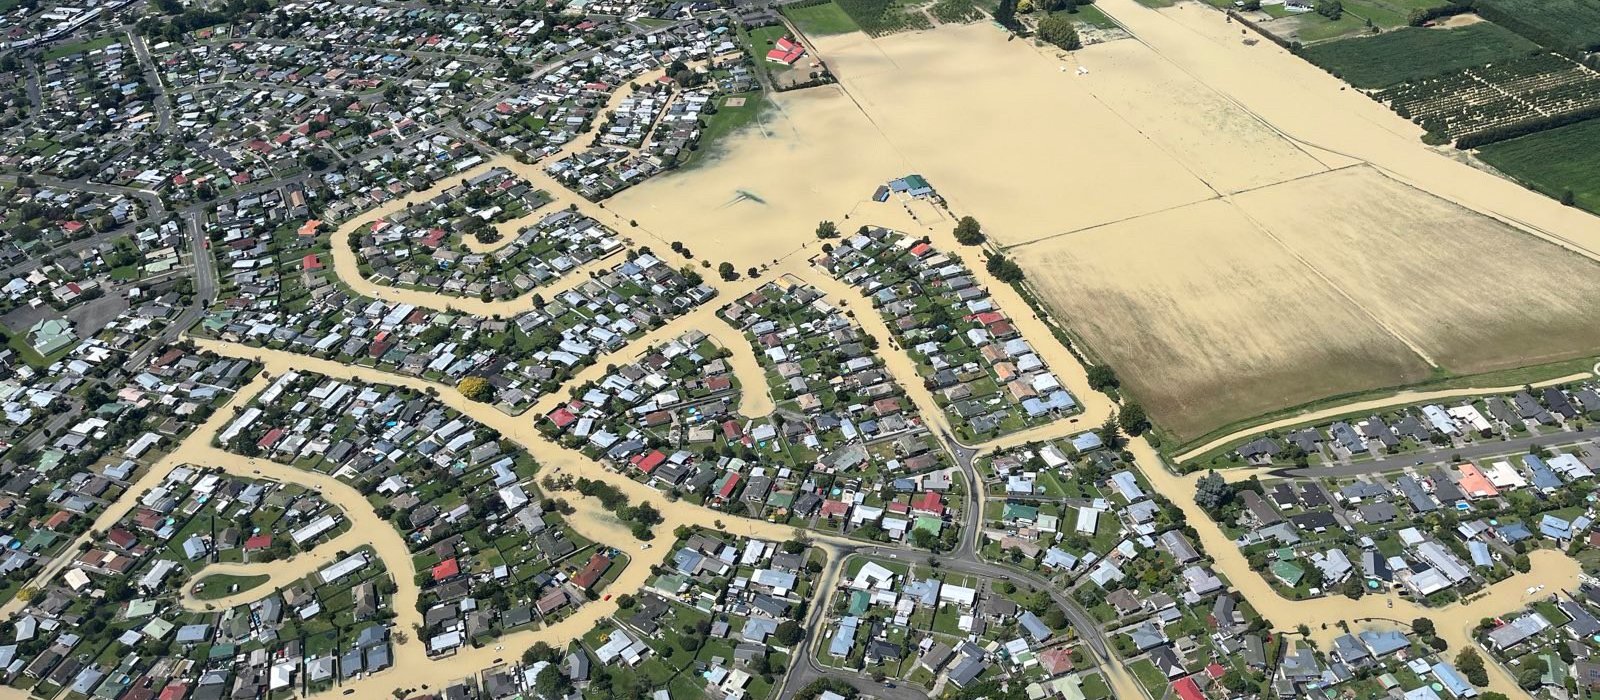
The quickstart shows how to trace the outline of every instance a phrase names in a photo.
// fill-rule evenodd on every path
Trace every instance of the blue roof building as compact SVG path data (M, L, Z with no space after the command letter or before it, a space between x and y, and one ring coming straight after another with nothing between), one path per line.
M1434 665L1431 670L1436 679L1443 685L1450 694L1458 698L1473 697L1478 694L1475 688L1463 678L1453 666L1446 662L1441 662Z
M1536 455L1524 455L1521 460L1531 473L1534 487L1543 490L1551 490L1561 487L1563 482L1547 464Z
M1019 623L1024 629L1033 639L1035 643L1041 643L1047 640L1051 637L1051 630L1032 611L1024 611L1019 618Z
M1103 447L1104 444L1099 435L1091 431L1082 433L1072 437L1071 442L1072 446L1080 453L1089 451Z
M843 658L849 655L854 645L854 639L859 623L859 618L852 616L841 618L839 627L831 639L829 646L829 653L834 656Z

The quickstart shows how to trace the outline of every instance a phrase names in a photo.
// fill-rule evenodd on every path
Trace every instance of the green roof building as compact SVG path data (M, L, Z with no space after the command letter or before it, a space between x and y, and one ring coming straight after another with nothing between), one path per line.
M68 348L76 342L77 338L73 330L71 322L64 319L44 319L33 325L29 330L28 337L30 346L41 355L48 356Z
M1278 560L1271 567L1272 574L1287 586L1294 587L1298 585L1305 575L1304 568L1290 561Z

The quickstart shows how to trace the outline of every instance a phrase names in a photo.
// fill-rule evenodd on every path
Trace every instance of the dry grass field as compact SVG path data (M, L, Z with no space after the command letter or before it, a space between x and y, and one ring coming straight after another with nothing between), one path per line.
M1389 178L1369 167L1356 166L1011 248L1036 288L1104 360L1115 366L1164 429L1183 440L1231 423L1327 397L1419 382L1439 372L1468 375L1580 357L1600 345L1600 268L1593 261Z
M1427 363L1224 201L1214 200L1022 246L1012 251L1034 285L1099 356L1114 367L1163 428L1179 437L1194 437L1224 424L1325 397L1420 381L1431 374Z
M1582 256L1394 180L1362 166L1251 192L1234 199L1238 206L1362 306L1448 371L1464 375L1539 364L1593 353L1600 344L1600 266Z

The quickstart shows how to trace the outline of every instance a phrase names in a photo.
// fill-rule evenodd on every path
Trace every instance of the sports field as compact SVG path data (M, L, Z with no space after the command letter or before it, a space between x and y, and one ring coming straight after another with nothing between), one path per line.
M1374 36L1351 38L1308 46L1302 52L1306 58L1358 88L1383 88L1403 82L1525 55L1539 48L1536 44L1504 28L1489 22L1480 22L1453 29L1404 28Z
M1571 192L1575 205L1600 215L1600 160L1595 154L1600 153L1600 118L1576 124L1482 147L1477 151L1480 158L1508 176L1529 184L1549 196L1559 199L1567 192Z

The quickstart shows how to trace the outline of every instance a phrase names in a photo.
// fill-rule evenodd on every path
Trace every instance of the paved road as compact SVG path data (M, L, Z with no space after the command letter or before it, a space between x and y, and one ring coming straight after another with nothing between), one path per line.
M157 118L157 133L164 135L171 134L172 124L170 104L158 70L150 56L144 39L131 25L124 29L128 40L145 75L145 79L154 94L152 101Z
M184 216L188 233L190 253L195 282L190 302L164 330L129 356L123 368L130 373L139 371L149 356L158 349L176 340L185 331L199 321L216 293L217 273L214 259L206 238L204 227L205 214L202 208L195 207L185 211Z
M1399 470L1417 465L1419 461L1426 465L1448 465L1453 457L1458 455L1462 461L1473 461L1496 456L1524 454L1534 445L1549 447L1592 441L1600 438L1600 425L1579 431L1552 432L1536 436L1520 437L1502 441L1484 441L1453 448L1442 448L1438 451L1409 455L1394 455L1380 461L1373 460L1344 464L1313 466L1303 468L1289 467L1272 469L1269 473L1275 476L1301 478L1348 477Z

